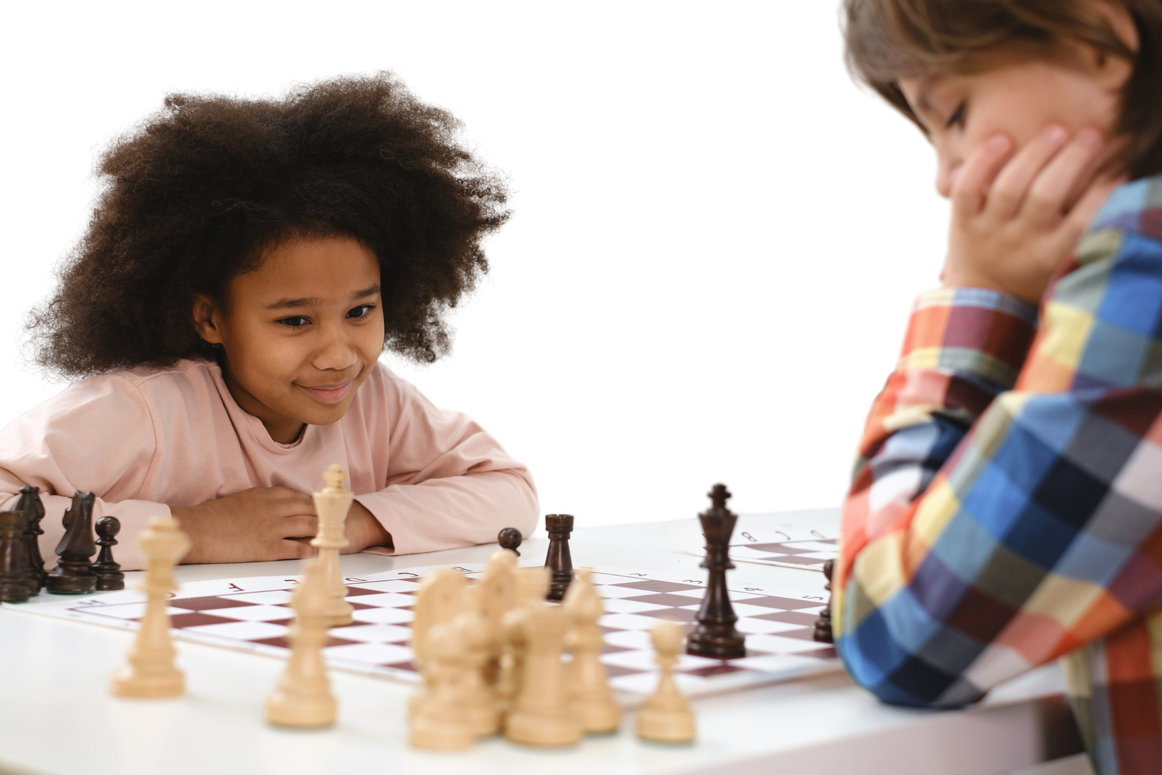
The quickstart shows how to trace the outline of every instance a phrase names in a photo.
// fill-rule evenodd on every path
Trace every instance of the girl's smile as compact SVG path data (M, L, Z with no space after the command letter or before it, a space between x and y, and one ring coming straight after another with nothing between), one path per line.
M327 425L344 417L357 390L376 364L384 342L379 265L375 255L355 239L343 237L297 239L270 250L258 268L232 279L224 309L201 297L195 306L194 317L198 332L206 341L222 345L223 377L238 406L260 419L275 442L295 442L306 424Z

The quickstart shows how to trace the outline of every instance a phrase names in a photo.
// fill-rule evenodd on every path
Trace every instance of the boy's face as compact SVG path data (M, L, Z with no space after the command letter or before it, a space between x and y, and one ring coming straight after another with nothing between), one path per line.
M222 310L202 298L195 307L195 324L203 340L223 345L225 381L238 405L261 420L275 442L290 443L297 438L304 424L326 425L344 417L358 389L376 364L384 339L378 260L363 244L349 238L296 239L269 252L258 269L236 277L230 284L228 309Z
M952 184L967 156L997 134L1008 134L1018 149L1040 131L1057 124L1071 134L1089 126L1109 139L1119 114L1121 90L1132 69L1129 64L1115 57L1100 58L1091 48L1069 44L1067 53L1052 59L1024 57L996 57L983 71L969 74L942 74L899 81L899 85L913 110L927 130L938 157L937 190L944 197L950 196Z

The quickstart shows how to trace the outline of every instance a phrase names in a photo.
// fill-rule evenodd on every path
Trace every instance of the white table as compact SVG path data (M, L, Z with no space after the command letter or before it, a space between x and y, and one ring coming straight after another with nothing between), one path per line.
M405 703L413 687L333 670L330 674L341 711L336 727L322 731L288 731L264 723L263 702L284 668L281 660L186 642L178 643L180 665L187 675L188 695L169 701L113 699L107 692L110 675L123 663L131 632L35 615L36 598L28 604L0 606L0 773L18 775L167 775L171 773L272 775L384 773L425 775L530 772L564 775L684 773L916 773L950 775L1009 772L1077 753L1079 745L1063 699L1061 677L1055 667L1044 668L998 689L980 706L958 712L930 712L883 705L840 673L695 700L699 740L691 746L670 747L637 741L629 713L619 734L586 740L571 750L536 750L492 738L460 753L426 753L406 746ZM661 524L579 529L570 544L575 565L615 565L659 572L699 573L700 558L683 552L669 541ZM425 555L394 557L355 555L342 558L344 574L350 576L425 565L485 562L496 546L482 546ZM821 592L821 573L739 563L729 581ZM179 581L297 573L296 562L179 567ZM543 557L548 541L539 538L520 547L524 559ZM786 521L809 519L834 522L835 513L782 514Z

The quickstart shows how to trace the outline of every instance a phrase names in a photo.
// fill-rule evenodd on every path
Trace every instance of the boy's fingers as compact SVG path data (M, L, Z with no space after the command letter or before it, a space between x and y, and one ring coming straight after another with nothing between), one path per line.
M1007 135L999 134L994 136L970 154L961 167L952 188L951 196L954 216L963 219L974 217L981 211L985 201L985 190L1002 168L1012 152L1013 142Z
M1042 171L1032 183L1024 207L1031 218L1040 223L1053 223L1065 216L1065 209L1084 181L1085 176L1092 174L1095 163L1099 160L1102 144L1101 136L1095 130L1087 129L1081 131Z
M1074 233L1073 242L1083 232L1097 214L1115 188L1126 182L1126 178L1120 177L1115 179L1105 180L1095 183L1089 187L1069 212L1064 225L1070 231Z
M1000 218L1009 219L1022 208L1022 203L1043 178L1045 169L1061 151L1067 137L1067 131L1061 126L1054 125L1045 128L1026 143L1000 171L988 192L988 209Z

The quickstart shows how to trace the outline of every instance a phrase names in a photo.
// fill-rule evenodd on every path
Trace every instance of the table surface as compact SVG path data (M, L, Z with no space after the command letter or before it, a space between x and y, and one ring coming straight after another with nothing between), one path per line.
M408 747L405 707L412 686L336 670L329 671L339 704L339 723L324 731L291 731L272 727L264 721L264 701L284 669L283 660L188 642L178 642L178 665L187 673L187 696L165 701L120 699L108 695L109 676L124 663L132 632L36 615L37 597L27 604L0 604L0 773L15 775L167 775L171 773L324 774L390 770L393 774L498 773L552 770L555 775L705 773L817 772L832 767L855 773L941 773L945 775L1009 772L1075 753L1079 746L1062 694L1063 682L1055 665L1043 668L995 690L983 703L968 710L936 712L883 705L838 673L693 700L699 739L689 746L646 744L633 735L633 712L627 713L619 734L587 738L574 748L554 750L526 748L495 737L457 753L425 752ZM700 558L673 545L660 523L576 530L570 546L575 565L614 565L658 572L699 573ZM342 557L343 575L352 576L426 565L485 562L496 546L480 546L429 554L394 557L355 555ZM824 589L819 572L741 563L729 575L730 585L752 583L818 593ZM178 567L178 581L297 574L297 562ZM835 510L779 514L776 521L835 525ZM544 556L548 540L534 538L520 548L524 559ZM140 574L127 574L132 585Z

